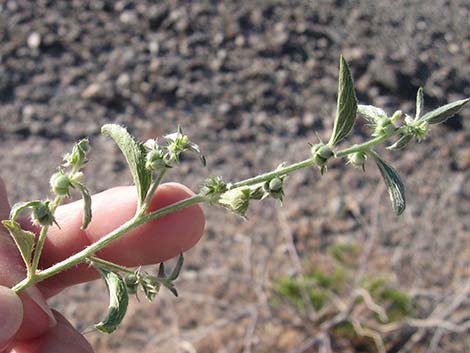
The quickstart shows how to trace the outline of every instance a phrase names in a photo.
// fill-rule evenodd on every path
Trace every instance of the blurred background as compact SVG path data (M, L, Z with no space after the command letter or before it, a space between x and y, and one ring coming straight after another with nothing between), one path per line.
M188 157L166 179L183 182L196 191L206 176L219 175L231 182L273 169L283 161L293 162L308 157L308 142L317 143L317 134L327 141L332 126L336 100L338 58L342 53L350 63L360 103L378 105L391 114L398 109L413 115L416 90L424 86L426 110L470 95L470 5L467 0L263 1L12 1L0 1L0 173L7 183L11 202L44 197L48 192L48 179L77 138L91 137L92 155L84 180L93 192L132 181L121 154L110 140L99 136L102 123L121 123L142 140L174 131L179 123L207 156L208 168L202 168L196 159ZM379 174L372 162L366 166L367 174L337 161L322 178L316 169L305 170L289 177L283 208L271 201L253 205L245 221L221 209L205 207L207 226L203 240L186 255L186 263L178 285L179 299L164 291L152 302L132 300L126 320L115 334L108 336L89 329L105 315L107 296L103 282L73 287L50 301L89 338L97 352L215 352L219 353L304 352L470 352L470 231L469 125L467 109L445 124L433 127L430 138L399 153L382 153L399 171L407 185L408 209L399 219L393 215ZM348 143L359 142L369 134L367 126L359 121Z

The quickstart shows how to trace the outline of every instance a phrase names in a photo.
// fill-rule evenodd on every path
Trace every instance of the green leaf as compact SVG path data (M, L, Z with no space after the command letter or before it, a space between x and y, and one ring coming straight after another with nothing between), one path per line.
M35 234L29 231L23 230L20 225L16 221L12 220L4 220L2 222L9 232L11 236L14 240L18 248L28 270L31 266L31 262L32 252L34 247L35 241Z
M102 277L105 281L108 289L110 302L108 309L108 313L105 319L99 323L95 325L97 329L105 333L111 333L116 330L123 319L126 313L128 305L128 294L125 281L119 274L108 270L102 267L97 267Z
M467 98L450 103L436 109L421 116L417 121L425 121L431 124L438 124L443 122L459 112L470 100L470 98Z
M424 104L423 89L424 88L420 87L419 88L417 92L416 103L416 107L415 120L419 120L423 113Z
M413 137L412 135L405 135L407 134L403 135L393 144L387 147L388 150L400 150L406 147Z
M81 192L84 204L83 217L83 223L81 229L86 229L89 224L90 223L92 218L91 203L91 198L90 194L88 190L83 184L77 182L73 184L79 189L80 193Z
M357 101L354 89L353 80L348 65L343 56L341 56L340 59L339 75L337 108L333 131L331 138L328 144L333 146L334 145L348 135L352 129L356 120L357 106Z
M19 202L15 203L11 208L9 218L14 221L18 217L21 212L27 208L32 208L37 207L41 205L43 201L39 200L33 200L35 201Z
M145 150L142 144L138 142L129 134L125 128L115 124L105 124L101 130L102 134L111 136L119 147L124 155L129 165L134 182L137 188L139 207L144 200L151 183L151 172L145 168Z
M380 108L370 105L358 105L357 110L357 112L360 116L373 123L374 122L381 118L386 118L387 116L386 112Z
M171 273L167 279L170 281L172 281L176 280L179 275L182 268L184 262L184 258L182 254L180 254L178 258L177 262L174 268Z
M399 175L395 169L378 155L375 153L372 154L380 171L382 175L388 191L392 205L393 209L397 216L402 214L406 207L405 188L403 183Z

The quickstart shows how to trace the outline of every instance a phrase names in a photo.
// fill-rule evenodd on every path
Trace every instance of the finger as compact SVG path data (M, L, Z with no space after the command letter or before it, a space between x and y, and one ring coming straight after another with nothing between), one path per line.
M156 219L129 232L111 243L95 255L100 257L127 266L135 266L158 263L174 257L193 246L201 237L204 227L204 217L201 209L197 204ZM51 227L43 250L41 266L44 268L52 265L83 249L88 245L96 241L128 220L134 215L136 208L136 195L134 187L121 187L111 189L94 196L92 202L93 219L86 231L80 229L82 221L82 202L75 202L58 208L55 216L60 227ZM42 289L47 296L52 295L68 286L98 278L98 273L87 265L82 264L40 283ZM159 187L150 205L151 210L158 209L193 195L190 190L180 184L170 183Z
M93 349L84 337L72 327L70 323L58 312L54 311L54 314L57 321L57 325L42 336L32 340L16 343L13 348L11 353L89 353L93 353Z
M10 289L0 285L0 353L9 344L20 327L23 320L23 306L20 298Z
M44 298L37 288L33 286L29 288L19 295L22 302L22 309L24 313L23 320L15 338L26 338L35 337L43 333L50 327L55 325L55 320ZM6 230L0 224L0 285L10 287L22 280L26 276L23 262L17 249ZM0 177L0 215L2 219L8 218L9 209L9 205L4 184Z

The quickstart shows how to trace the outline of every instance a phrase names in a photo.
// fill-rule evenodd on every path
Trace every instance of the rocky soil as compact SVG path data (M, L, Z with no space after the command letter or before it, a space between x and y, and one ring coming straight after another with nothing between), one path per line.
M381 106L391 113L398 108L413 114L415 91L423 85L427 109L469 96L470 6L466 0L388 1L383 0L255 1L81 1L0 1L0 172L10 191L11 202L42 197L48 192L48 178L75 140L90 135L93 152L85 181L95 193L118 184L129 184L131 179L121 156L110 141L100 136L100 125L111 122L123 124L143 140L174 131L179 123L207 155L208 166L205 170L191 157L169 176L196 189L208 174L235 181L276 167L280 162L301 160L308 155L307 142L317 142L317 134L327 140L335 110L338 56L342 53L350 64L360 102ZM430 138L400 154L383 153L398 168L407 185L408 209L400 219L392 216L378 173L371 163L366 174L336 162L322 178L316 170L299 172L288 179L287 197L281 209L273 202L253 207L246 222L215 208L206 208L207 226L205 238L187 256L186 268L179 283L181 295L177 300L165 292L153 303L133 301L122 329L109 337L89 331L92 324L100 320L105 309L106 294L102 282L78 286L53 299L52 304L64 312L77 327L84 330L98 352L318 352L322 344L308 341L315 335L304 315L274 293L274 279L282 274L295 275L299 268L328 263L327 247L339 240L353 240L363 245L373 234L376 239L366 273L390 275L398 287L425 297L416 316L426 318L434 308L470 287L469 178L470 155L468 110L433 131ZM470 352L469 334L430 327L415 344L402 347L394 345L416 332L408 329L386 341L387 352L426 352L433 343L435 352ZM374 348L334 336L331 344L335 352L374 352ZM465 300L448 318L461 324L470 319ZM368 133L365 124L358 124L351 141L359 141ZM292 244L302 260L299 265L292 256Z

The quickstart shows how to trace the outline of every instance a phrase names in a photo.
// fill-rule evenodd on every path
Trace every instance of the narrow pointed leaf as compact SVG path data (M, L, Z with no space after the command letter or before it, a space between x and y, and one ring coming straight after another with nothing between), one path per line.
M423 89L422 87L421 87L420 86L417 92L416 103L416 109L415 120L419 120L423 113L424 104Z
M12 220L16 220L20 213L27 208L32 208L41 205L42 201L38 200L33 200L35 201L22 202L18 202L13 205L10 211L10 213L9 218Z
M329 144L330 145L334 145L350 133L356 120L357 108L357 101L354 89L353 80L348 65L342 55L340 61L338 91L337 108L333 131Z
M18 248L27 268L30 268L31 264L31 257L35 242L35 236L33 232L23 230L17 222L13 220L4 220L2 222L9 232L11 236L14 240Z
M431 124L438 124L443 122L450 118L461 110L470 100L470 98L467 98L450 103L436 109L421 116L422 117L417 120L421 121L425 121Z
M374 153L373 156L380 171L386 185L389 194L393 209L397 216L402 214L406 207L405 188L403 183L399 175L396 170L379 156Z
M166 274L165 276L165 268L164 263L160 263L158 273L158 277L161 278L165 278Z
M411 141L413 136L411 135L402 135L395 143L387 147L387 149L392 150L400 150L406 147L410 141Z
M380 108L370 105L358 105L357 110L358 115L366 119L366 120L370 122L374 122L378 119L380 118L387 117L387 115L385 111Z
M88 190L83 184L79 183L75 183L75 185L79 190L81 192L84 204L83 215L83 221L81 229L86 229L89 224L90 223L92 218L91 203L91 198L90 194Z
M143 201L150 186L151 180L151 172L145 168L145 150L142 144L138 142L129 134L125 128L115 124L107 124L102 127L101 133L112 137L123 153L128 163L137 189L139 203L139 207Z
M182 254L180 254L178 258L177 262L173 270L168 278L169 281L174 281L178 277L181 270L184 262L184 258Z
M108 309L108 313L105 319L99 323L95 325L97 329L105 333L111 333L116 330L123 319L126 313L128 305L128 294L125 281L121 276L116 273L100 267L98 269L102 277L105 281L108 289L110 302Z

